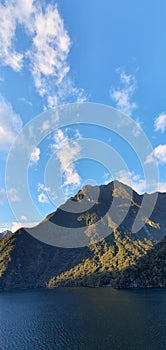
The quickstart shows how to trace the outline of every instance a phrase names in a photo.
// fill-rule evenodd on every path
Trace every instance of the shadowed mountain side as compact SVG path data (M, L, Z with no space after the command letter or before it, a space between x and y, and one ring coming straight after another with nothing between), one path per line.
M165 235L166 217L165 218L166 198L166 194L139 195L129 187L117 181L115 181L107 185L101 186L86 186L57 210L49 215L37 226L32 229L21 229L10 235L0 240L0 289L4 290L16 288L30 288L45 287L52 288L61 285L101 285L109 284L111 280L115 280L114 276L120 276L120 271L125 271L129 267L136 265L139 259L147 253L152 248L154 244L162 239ZM132 231L133 224L138 215L141 228L137 233ZM156 205L150 217L146 217L148 210L152 207L157 198ZM142 203L145 201L149 209L144 208ZM99 274L102 278L96 278Z
M117 181L114 181L107 185L97 186L86 186L73 197L68 200L64 205L60 206L57 210L46 217L44 221L37 226L27 231L34 236L34 237L48 244L61 247L71 248L87 246L108 236L117 228L132 234L132 228L139 213L137 221L139 228L139 237L145 238L157 241L163 238L165 231L165 208L162 202L166 203L166 194L139 195L129 187ZM156 209L149 219L148 213L149 209L154 207L156 203ZM144 206L141 204L145 202Z
M7 230L6 230L0 233L0 239L11 234L11 231Z
M153 246L151 250L147 251L146 255L141 257L138 261L137 264L122 271L118 274L113 283L112 282L113 287L120 288L147 287L162 287L166 288L166 236L165 238L154 246Z
M21 289L45 287L47 282L53 275L57 274L57 275L82 261L83 258L91 255L87 247L80 249L72 249L58 248L47 245L37 240L27 233L24 229L20 229L15 233L2 239L0 242L0 290L5 290L19 288Z

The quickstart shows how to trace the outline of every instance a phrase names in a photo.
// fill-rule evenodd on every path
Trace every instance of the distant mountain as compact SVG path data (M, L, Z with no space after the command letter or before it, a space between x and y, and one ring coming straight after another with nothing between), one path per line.
M5 231L0 232L0 239L11 234L11 231L7 230L3 230Z
M36 227L28 230L32 235L28 234L23 228L0 240L0 290L6 290L16 288L53 288L59 286L99 286L110 285L116 288L143 286L165 286L164 277L165 272L160 265L165 259L164 253L161 257L161 251L165 250L166 204L166 193L139 195L129 187L115 180L108 185L96 186L86 186L54 212L49 215ZM141 228L135 234L132 228L137 216ZM149 209L156 197L156 205L149 219L147 215ZM43 243L35 238L39 238L48 243L57 243L56 247ZM151 278L146 282L144 267ZM158 273L158 279L151 276L156 276L152 271Z

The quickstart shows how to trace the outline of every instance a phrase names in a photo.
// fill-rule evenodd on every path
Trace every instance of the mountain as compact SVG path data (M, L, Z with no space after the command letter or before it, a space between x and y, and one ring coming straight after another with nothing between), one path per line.
M155 245L152 249L148 251L146 255L141 257L138 261L137 264L127 268L120 272L115 279L112 285L117 288L148 287L162 287L166 288L166 236L164 239Z
M0 232L0 239L11 234L11 231L7 230L3 230L5 231Z
M161 253L165 248L165 233L166 219L165 215L166 203L166 193L160 193L139 195L129 187L115 180L107 185L97 186L86 186L55 211L49 215L36 227L27 230L23 228L0 240L0 290L6 290L16 288L53 288L59 286L100 286L109 285L119 288L139 286L164 286L164 270L160 265L166 257ZM154 206L154 209L149 218L149 209ZM136 221L138 230L132 230ZM145 270L149 279L146 283ZM154 273L154 269L158 275L158 279ZM38 241L39 237L43 242ZM152 276L154 276L155 284Z

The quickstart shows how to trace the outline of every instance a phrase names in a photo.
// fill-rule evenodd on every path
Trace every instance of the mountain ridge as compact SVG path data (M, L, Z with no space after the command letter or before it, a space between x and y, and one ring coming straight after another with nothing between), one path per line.
M11 234L12 232L11 231L6 229L7 230L5 230L1 232L0 233L0 239L6 236Z
M53 288L59 286L96 286L111 285L118 288L136 286L143 286L143 282L137 278L137 283L133 282L129 283L125 282L126 275L125 270L133 276L134 272L138 275L138 270L132 268L140 264L140 259L148 255L148 251L150 251L161 241L165 248L165 230L166 220L165 216L166 200L166 194L158 194L156 204L154 210L149 218L144 217L143 213L140 219L142 227L137 233L132 232L133 224L141 208L144 197L148 198L149 206L153 201L154 194L139 195L128 186L116 181L107 185L95 186L86 186L75 195L69 199L54 212L50 214L38 225L31 229L23 228L8 236L0 239L0 290L5 290L19 288L23 289L28 288ZM55 239L55 233L56 229L57 241L60 245L54 246L49 245L50 241L50 237ZM67 228L71 234L66 235L68 247L62 244L67 242L63 239L63 234ZM77 244L77 232L81 230L81 245ZM75 232L74 241L70 242L73 230ZM41 238L42 242L35 238ZM68 209L74 210L69 213ZM160 286L164 286L163 282ZM89 244L84 245L85 242Z

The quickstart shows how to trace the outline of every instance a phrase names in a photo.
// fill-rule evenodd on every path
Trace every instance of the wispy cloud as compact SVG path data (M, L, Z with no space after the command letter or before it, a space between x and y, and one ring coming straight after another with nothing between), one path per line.
M27 105L28 105L32 107L33 106L32 102L27 99L24 97L20 97L19 100L20 101Z
M19 0L6 0L0 4L0 47L1 57L0 55L1 63L4 65L10 66L13 70L17 72L21 70L23 66L25 53L18 52L15 46L15 38L17 26L18 24L28 26L30 16L33 10L33 0L27 0L23 1Z
M156 119L154 123L154 127L155 131L161 131L163 133L166 129L166 113L161 113Z
M25 215L21 215L20 218L21 221L27 221L27 217Z
M9 229L13 232L15 232L22 227L24 227L28 228L36 226L38 223L39 222L29 222L15 221L17 222L13 222L10 224L10 228Z
M0 226L0 233L8 230L14 233L15 232L22 227L26 227L28 228L36 226L39 223L37 222L28 222L27 220L23 219L20 218L20 221L9 222L5 223L1 228Z
M147 187L146 180L142 178L141 177L139 174L136 174L133 172L122 170L117 174L116 179L125 184L129 186L133 189L138 193L140 194L144 194L147 190ZM166 192L166 182L157 182L154 187L156 188L156 191L162 192ZM109 173L105 173L104 176L105 180L105 184L107 184L112 181L113 181L113 179L110 175Z
M59 102L65 102L66 98L68 99L68 102L75 102L82 103L86 101L87 100L87 96L84 90L84 89L76 87L73 80L70 76L69 73L57 87L57 92L56 94L52 93L51 92L55 91L55 85L53 80L53 87L51 84L51 79L50 82L50 91L48 98L48 107L53 107Z
M0 228L0 233L4 233L2 232L9 230L9 228L5 226L1 227Z
M20 199L16 189L12 188L10 188L7 193L8 197L11 203L12 202L18 202Z
M138 174L133 173L135 172L125 171L127 170L122 170L117 174L116 179L129 186L137 192L141 194L145 192L146 190L146 180L141 178L142 177Z
M133 101L132 100L134 94L137 87L137 83L135 78L134 75L129 75L125 73L126 72L120 69L117 69L117 73L119 74L120 82L120 86L117 88L111 88L110 92L110 96L115 105L116 108L129 116L131 116L133 112L137 107L137 104Z
M37 164L40 159L40 148L39 147L35 147L30 156L30 163L31 165L36 164Z
M46 96L50 99L48 88L50 89L48 82L51 76L52 83L57 86L62 82L64 78L67 74L69 72L70 68L67 62L67 59L70 49L71 42L67 32L64 27L64 23L58 11L57 6L48 5L44 13L41 8L35 15L35 18L33 26L34 33L33 40L33 44L32 48L28 53L31 63L31 71L34 79L35 85L38 91L41 96ZM54 103L57 101L53 101Z
M129 186L133 189L138 193L140 194L144 194L147 190L147 186L146 181L145 179L141 178L141 176L132 172L121 171L117 177L118 180L125 184ZM155 186L152 187L157 189L155 190L161 192L166 192L166 182L156 182Z
M17 202L21 199L20 198L16 189L12 188L8 189L7 193L6 190L4 188L0 188L0 203L1 205L5 203L4 202L8 199L7 198L11 201L9 202Z
M81 181L81 179L77 171L74 163L77 159L81 149L77 140L72 140L68 138L67 133L63 132L62 130L58 130L58 131L54 136L54 145L53 143L52 148L56 153L56 155L60 163L60 167L61 173L64 177L64 190L66 195L67 195L80 185Z
M157 188L159 192L166 192L166 182L159 182Z
M38 183L38 187L37 190L38 192L43 191L48 193L50 190L50 188L45 186L44 184Z
M12 144L19 131L21 130L22 126L22 121L19 115L15 113L13 109L11 104L7 101L0 94L0 150L6 150L9 148L10 144Z
M137 137L141 134L142 130L141 132L141 126L139 121L136 121L134 126L132 132L135 137Z
M132 172L125 170L120 170L116 175L115 180L118 180L123 183L129 186L133 189L140 194L144 193L146 190L146 180L142 178L141 177L139 174L135 174L132 170ZM113 180L112 176L107 172L105 172L103 177L105 184L107 184Z
M49 200L47 195L43 192L42 193L38 195L38 202L41 203L45 204L49 204Z
M4 202L5 196L5 190L2 188L0 188L0 204L1 206Z
M17 72L22 70L25 62L31 72L37 92L46 102L47 107L54 107L60 102L64 102L67 98L71 98L75 101L84 101L86 97L83 89L76 88L70 74L70 66L68 60L71 44L71 39L65 27L64 22L58 10L57 5L47 4L44 8L40 1L26 0L6 0L0 6L0 50L1 54L0 59L1 63L10 67ZM18 26L21 26L29 40L30 46L21 52L17 51L17 40L16 36Z
M158 161L158 163L162 164L166 164L166 144L161 144L159 145L155 148L154 148L153 152L148 155L146 159L145 164L152 163L150 162Z
M28 56L30 60L30 67L36 88L40 96L45 97L49 108L54 107L60 102L64 102L66 98L75 100L76 101L86 101L86 96L84 90L76 87L75 86L70 74L70 66L68 60L68 58L71 46L71 40L67 31L65 28L64 21L60 15L56 5L47 5L44 12L42 7L35 12L33 27L34 34L33 35L33 43L32 47L28 52Z
M56 194L54 189L51 189L50 187L43 185L45 184L39 183L38 182L37 192L41 193L38 196L38 202L43 203L50 203L50 201L51 201L55 202L53 201L57 198L57 194Z
M16 52L13 46L13 41L16 28L16 21L12 13L12 8L10 7L5 7L2 5L0 5L0 24L1 22L0 31L0 41L1 61L2 63L9 66L14 70L19 72L22 68L23 64L23 54Z

